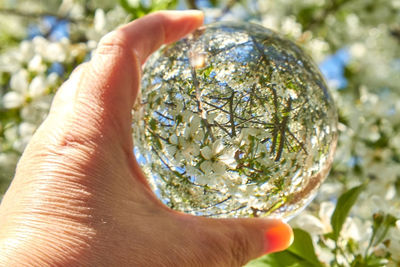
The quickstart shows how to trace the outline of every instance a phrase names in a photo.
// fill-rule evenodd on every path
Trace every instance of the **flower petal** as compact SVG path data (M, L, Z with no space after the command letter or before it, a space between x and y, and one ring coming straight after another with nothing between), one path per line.
M211 173L213 169L212 162L208 160L205 161L200 164L200 168L206 175Z
M213 154L211 148L209 146L205 146L207 147L204 147L200 150L201 154L202 155L204 159L209 160L212 158Z

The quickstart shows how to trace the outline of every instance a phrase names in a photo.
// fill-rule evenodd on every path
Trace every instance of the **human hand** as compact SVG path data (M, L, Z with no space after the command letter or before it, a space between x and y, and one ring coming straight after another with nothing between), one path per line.
M154 13L130 23L103 37L91 60L77 68L56 94L48 117L36 132L19 162L14 179L0 206L0 266L7 266L233 266L239 266L254 258L263 254L285 249L291 242L292 232L289 226L277 220L259 219L213 219L188 215L171 210L162 204L152 192L134 157L131 133L131 110L139 89L142 62L162 44L175 41L201 25L203 18L201 12L189 11L185 12L171 11Z

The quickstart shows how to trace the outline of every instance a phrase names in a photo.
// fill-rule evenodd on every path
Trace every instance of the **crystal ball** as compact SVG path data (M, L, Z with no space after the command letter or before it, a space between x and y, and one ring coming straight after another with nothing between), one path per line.
M231 22L219 22L204 26L178 42L165 46L148 59L144 67L141 92L133 110L133 135L136 157L157 197L172 209L196 215L212 217L256 217L265 216L289 219L303 209L315 195L319 186L330 170L337 139L337 114L333 101L322 76L313 62L297 45L274 32L256 24Z

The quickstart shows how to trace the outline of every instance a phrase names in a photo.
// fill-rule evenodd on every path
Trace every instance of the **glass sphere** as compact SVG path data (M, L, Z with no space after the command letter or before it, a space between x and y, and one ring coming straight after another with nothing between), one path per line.
M133 132L136 156L157 196L172 209L196 215L215 217L252 217L267 216L287 219L295 215L310 202L331 166L337 139L337 115L332 98L318 69L311 60L298 46L274 32L261 26L249 23L219 22L202 27L186 38L162 48L147 61L143 71L142 90L134 109Z

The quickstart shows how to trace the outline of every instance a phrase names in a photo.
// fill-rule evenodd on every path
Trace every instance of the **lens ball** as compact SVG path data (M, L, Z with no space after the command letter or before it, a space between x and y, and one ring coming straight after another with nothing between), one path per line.
M156 195L172 209L196 215L214 217L254 217L267 216L289 219L303 209L315 195L319 186L330 170L337 139L337 115L332 98L318 69L312 61L297 45L274 32L256 24L229 22L219 22L202 27L186 38L164 47L150 57L144 67L141 92L133 111L133 134L136 157Z

